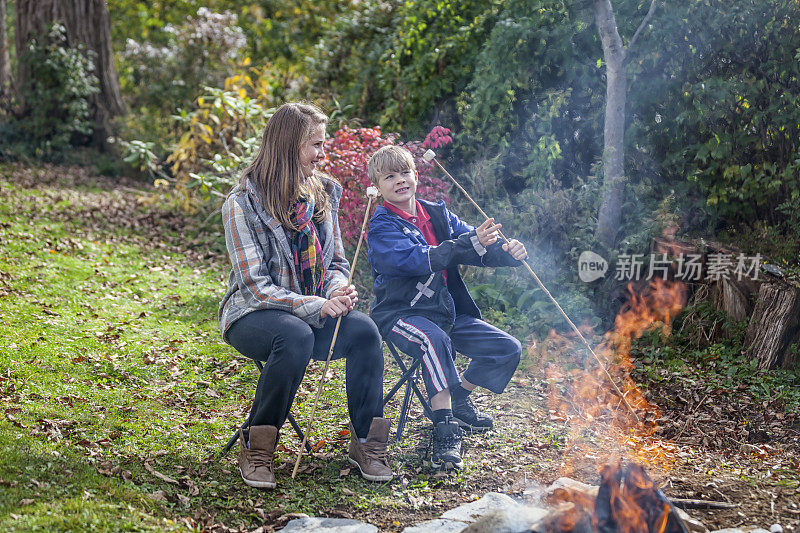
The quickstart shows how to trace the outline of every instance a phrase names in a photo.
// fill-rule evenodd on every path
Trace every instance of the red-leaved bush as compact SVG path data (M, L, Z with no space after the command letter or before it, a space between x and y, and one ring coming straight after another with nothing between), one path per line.
M371 185L367 170L367 161L371 155L381 147L397 143L398 136L394 134L383 135L379 127L351 129L346 127L339 130L325 142L326 157L321 169L336 179L344 188L340 203L339 216L343 240L347 244L353 245L357 242L367 200L366 195L366 188ZM424 161L421 156L429 149L439 148L452 141L449 129L436 125L422 142L414 141L400 144L412 152L419 174L420 180L417 190L417 197L429 200L443 199L448 202L448 184L441 179L432 175L433 165Z

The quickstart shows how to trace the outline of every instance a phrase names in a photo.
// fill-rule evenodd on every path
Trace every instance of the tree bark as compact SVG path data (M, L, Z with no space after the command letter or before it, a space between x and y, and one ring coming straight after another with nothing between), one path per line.
M652 0L648 12L630 42L627 49L623 46L610 0L594 0L595 20L601 41L606 69L606 99L604 127L603 174L603 192L595 236L601 243L610 248L614 246L621 221L621 210L625 192L624 151L625 115L627 83L626 66L630 50L653 15L657 0Z
M100 92L90 97L90 105L93 111L95 126L95 139L102 142L111 131L110 122L111 118L124 112L117 73L113 61L113 54L111 46L110 18L105 0L16 0L16 42L17 50L23 50L31 39L46 34L49 26L55 22L61 23L66 29L67 45L72 48L82 45L96 54L94 61L95 69L94 74L98 77ZM23 61L18 61L17 77L19 86L23 86L28 74L28 68Z
M596 22L602 45L606 69L606 100L604 126L603 174L603 195L598 217L598 224L596 230L596 238L609 248L613 246L620 225L622 204L624 192L624 129L626 94L625 51L618 31L613 9L609 0L597 0L594 5Z
M797 352L790 352L789 348L795 343L800 342L800 289L787 283L763 283L759 289L758 298L745 334L745 354L758 359L760 369L766 370L780 366L787 369L798 364Z
M751 315L753 308L753 301L759 290L759 283L746 278L739 280L732 277L728 279L723 278L711 284L710 289L711 300L715 308L723 311L734 321L740 322L748 320Z
M0 0L0 105L6 101L12 84L10 57L8 47L8 40L6 28L7 0Z

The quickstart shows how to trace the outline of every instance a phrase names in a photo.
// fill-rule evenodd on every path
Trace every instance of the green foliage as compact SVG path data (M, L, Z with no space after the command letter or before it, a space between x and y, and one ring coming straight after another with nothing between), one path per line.
M631 134L647 141L646 150L655 161L651 168L673 183L688 178L695 195L699 194L714 226L740 224L746 219L756 218L798 236L795 203L800 194L800 169L797 155L800 148L800 122L797 29L800 19L797 2L738 2L733 4L711 0L681 3L660 16L662 23L654 27L650 40L662 46L647 48L633 67L638 78L632 94L632 107L638 111L632 121Z
M20 92L24 99L23 108L17 118L11 122L9 133L17 139L17 147L10 150L21 154L28 153L37 157L52 158L64 153L73 144L84 142L92 132L92 119L88 100L90 96L99 92L98 80L94 73L92 54L81 48L67 48L64 26L55 23L50 28L47 35L31 40L21 59L31 70Z
M136 113L129 117L128 127L135 131L132 135L153 142L169 144L169 117L177 108L189 106L204 86L220 86L232 70L236 69L240 59L246 66L251 61L243 55L247 39L238 24L237 14L227 11L218 13L202 7L179 24L167 24L160 29L161 35L149 31L152 40L141 40L127 39L118 61L122 91L130 108Z
M315 57L318 68L314 79L319 85L334 84L334 89L340 89L347 102L356 105L357 112L391 129L403 128L411 133L420 134L432 109L453 115L442 102L463 90L473 68L474 60L494 22L501 2L469 1L416 0L397 4L378 0L368 0L348 15L341 17L322 39Z
M175 124L168 118L179 108L190 107L206 86L219 87L231 73L253 64L259 68L274 64L280 71L281 93L290 93L304 83L305 58L323 30L341 11L349 9L350 3L328 0L287 3L278 1L261 0L243 4L232 0L209 0L201 3L194 0L167 0L156 2L137 0L109 0L109 6L112 22L112 34L123 96L132 112L125 119L123 136L155 142L159 151L175 141Z
M259 136L271 114L274 99L272 71L266 68L262 70L255 69L227 78L222 88L206 87L203 95L197 98L194 108L190 111L182 110L174 118L183 132L178 143L173 147L167 160L172 174L180 186L195 189L201 193L201 198L208 199L211 195L223 196L235 181L237 174L258 150ZM191 202L187 194L186 201Z
M702 381L696 389L698 393L725 390L744 389L759 402L764 401L775 402L789 413L800 408L800 369L790 370L759 371L757 359L747 359L742 350L746 323L733 322L721 311L715 310L707 299L696 304L687 306L676 319L672 334L665 336L661 330L650 330L633 343L631 353L639 370L645 373L653 380L672 379L672 374L695 380L701 377ZM670 375L659 371L664 368L669 369Z

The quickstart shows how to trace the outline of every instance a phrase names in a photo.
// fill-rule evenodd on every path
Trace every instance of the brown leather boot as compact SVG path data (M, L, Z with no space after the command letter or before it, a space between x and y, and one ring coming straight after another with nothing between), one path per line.
M365 443L360 443L351 423L350 428L351 437L348 458L349 462L358 468L365 479L372 481L390 481L394 476L387 458L390 423L389 419L374 417Z
M276 479L273 472L273 460L278 437L278 429L274 426L252 426L248 429L240 429L239 439L240 445L240 451L238 460L240 472L243 480L249 486L259 488L276 488ZM245 444L249 441L249 447Z

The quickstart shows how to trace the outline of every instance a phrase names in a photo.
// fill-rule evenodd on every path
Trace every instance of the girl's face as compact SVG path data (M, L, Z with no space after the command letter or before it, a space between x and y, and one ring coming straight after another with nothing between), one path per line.
M325 137L325 124L318 124L312 127L309 137L305 141L301 143L300 150L300 158L301 172L305 178L311 176L318 162L324 159L325 155L324 145Z

